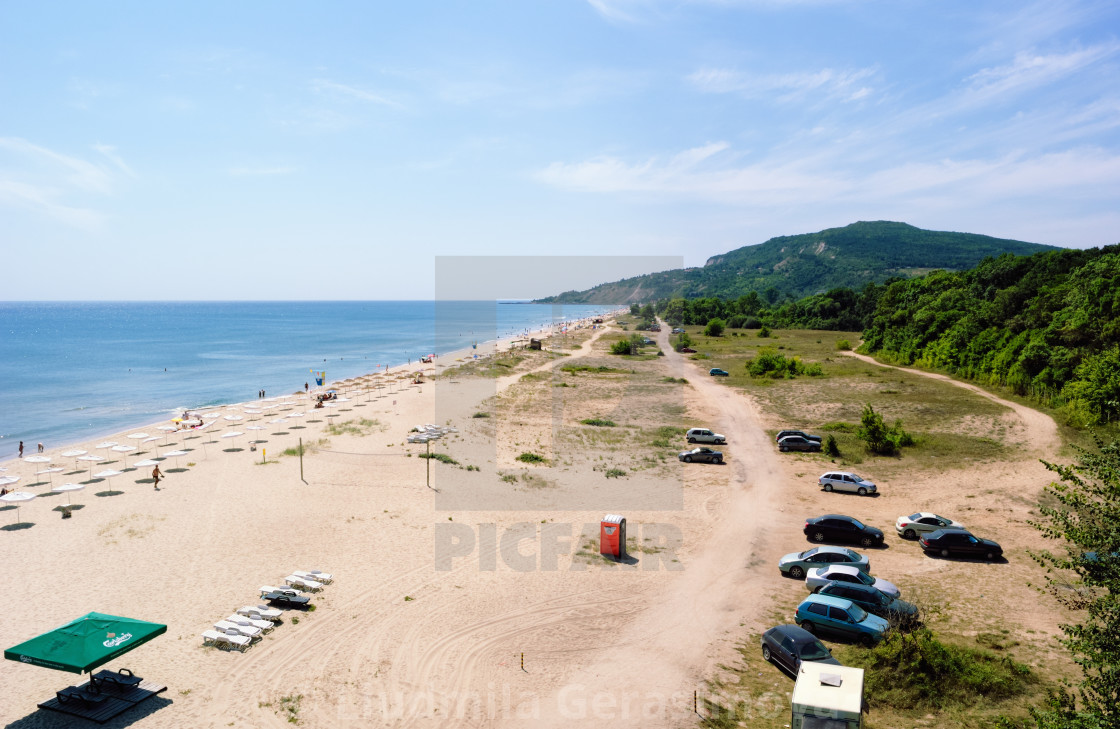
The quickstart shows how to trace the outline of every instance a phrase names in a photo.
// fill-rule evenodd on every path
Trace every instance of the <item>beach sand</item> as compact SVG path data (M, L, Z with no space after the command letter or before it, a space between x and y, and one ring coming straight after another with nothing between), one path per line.
M573 468L571 479L513 460L532 431L535 448L558 460L560 447L541 442L556 420L551 411L503 415L499 405L551 389L519 378L592 352L590 331L572 331L564 359L538 354L507 378L449 377L416 385L404 374L417 366L343 385L345 402L318 410L304 394L217 409L245 420L216 419L204 432L180 431L141 450L93 465L126 472L70 495L76 509L66 521L55 508L68 500L32 475L42 465L8 462L9 472L24 476L17 486L41 497L22 506L21 521L33 525L0 534L11 597L0 623L0 642L9 647L93 610L168 624L167 633L105 667L122 667L169 687L167 692L112 722L156 727L283 726L296 705L301 727L487 725L509 719L579 714L579 695L567 709L549 705L567 675L617 640L664 582L679 579L682 554L675 534L663 556L651 553L643 564L613 566L597 555L599 506L605 484L628 490L634 482L586 479L591 469ZM333 572L336 580L314 596L315 612L293 614L244 654L203 647L200 634L241 606L258 604L258 586L280 584L293 569ZM4 723L16 727L65 726L70 719L34 707L80 677L9 662L0 674ZM433 461L429 489L423 445L405 443L410 427L428 422L458 428L432 449L459 458L460 467ZM685 511L679 481L664 475L651 479L670 493L672 528L695 534L711 521L705 509ZM148 469L124 466L176 448L190 449L188 455L162 461L165 479L156 491ZM66 469L53 483L88 481L87 465L58 457L59 448L45 453ZM632 533L642 540L639 523L666 522L666 512L628 510ZM437 357L437 370L468 363L470 351ZM308 447L301 481L299 457L281 454L301 439ZM79 446L95 454L112 454L94 447L103 437ZM708 500L719 485L713 481L697 499ZM373 382L393 382L390 388L366 390ZM490 419L470 416L488 408L496 411ZM220 436L236 429L246 434L232 440ZM259 417L243 411L273 405ZM587 402L575 399L572 418ZM125 433L107 439L130 444Z
M9 596L0 619L0 642L10 647L93 610L168 624L168 633L110 663L168 687L168 691L106 726L169 727L311 727L571 727L602 723L638 727L696 727L693 696L712 697L709 681L741 661L740 642L787 617L805 589L773 568L780 555L804 545L803 516L821 510L819 489L801 458L781 458L765 430L782 424L757 412L753 398L727 388L668 348L667 331L657 337L667 356L622 361L604 353L616 327L554 337L544 352L508 351L472 364L467 351L437 358L438 381L414 385L404 369L346 384L338 406L316 410L303 394L244 406L277 405L250 432L248 418L168 440L190 454L164 461L166 479L155 492L144 468L113 478L112 486L98 481L72 496L83 507L65 521L53 510L66 496L44 496L24 505L21 520L34 526L0 532ZM1002 614L1049 642L1066 616L1033 600L1027 583L1039 575L1025 553L1038 539L1027 523L1030 499L1009 500L1007 508L967 511L979 534L999 529L1010 565L929 560L907 543L875 553L876 568L907 587L933 575L953 584L998 581ZM335 581L313 596L314 612L285 614L283 623L243 654L203 646L200 634L241 606L258 604L258 586L281 584L290 571L317 569L333 573ZM0 720L19 729L76 725L36 706L79 677L7 661L0 673ZM966 510L975 467L885 484L880 499L851 501L870 522L887 527L900 512L931 507L936 479L961 481L947 509ZM678 464L681 434L662 429L707 423L731 436L724 467ZM1023 491L1024 468L1056 446L1041 436L1013 460L984 466L986 487L1011 495ZM790 681L760 665L766 692L735 694L775 727L787 718ZM619 565L598 556L599 520L610 511L628 518L630 559ZM427 422L458 429L430 446L458 463L421 460L428 445L406 442L411 427ZM8 462L20 489L49 494L49 485L27 486L35 464ZM963 595L957 613L982 614L991 599ZM233 428L267 441L252 453L247 438L222 439ZM88 477L69 460L55 483ZM303 458L280 454L300 439L310 450ZM1029 478L1032 495L1048 481L1045 470ZM516 460L524 452L545 457L539 466ZM617 428L585 425L587 419L617 421ZM392 387L367 391L367 382L390 382Z

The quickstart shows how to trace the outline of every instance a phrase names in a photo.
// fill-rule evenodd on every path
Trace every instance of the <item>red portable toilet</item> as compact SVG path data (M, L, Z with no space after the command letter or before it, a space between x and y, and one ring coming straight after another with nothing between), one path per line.
M601 521L600 544L600 553L620 559L626 556L625 546L626 542L626 519L620 515L608 514Z

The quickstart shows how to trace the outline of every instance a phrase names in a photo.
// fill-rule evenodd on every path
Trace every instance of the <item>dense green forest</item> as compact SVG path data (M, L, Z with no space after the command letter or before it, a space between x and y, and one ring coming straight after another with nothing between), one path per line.
M860 289L868 283L882 283L894 277L905 278L922 275L934 269L961 270L973 267L985 258L1007 253L1026 256L1055 247L967 233L924 230L901 222L883 221L861 222L811 233L776 237L759 244L745 246L710 258L704 266L659 272L600 285L585 291L571 291L543 300L539 303L630 303L672 298L693 299L711 297L730 300L753 291L769 292L772 297L797 299L838 288Z
M987 384L1002 385L1062 410L1068 423L1080 427L1120 420L1120 245L1101 249L1044 251L1031 256L1002 255L984 260L973 269L956 272L936 271L922 277L870 283L858 291L842 288L792 301L750 293L734 298L667 299L652 308L671 324L705 324L713 318L723 318L731 328L803 328L863 331L863 350L897 363L942 370Z

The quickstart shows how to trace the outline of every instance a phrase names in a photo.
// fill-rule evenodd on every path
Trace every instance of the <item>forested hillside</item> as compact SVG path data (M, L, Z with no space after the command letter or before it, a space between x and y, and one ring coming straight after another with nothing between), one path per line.
M974 269L958 273L936 272L922 278L893 282L882 294L864 333L864 349L902 363L942 369L974 380L1008 386L1018 393L1030 395L1063 408L1071 424L1086 425L1120 420L1120 245L1100 249L1051 251L1024 258L1008 255L984 261Z
M897 363L938 369L988 384L1005 385L1019 393L1062 408L1069 423L1081 427L1120 420L1120 245L1102 249L1045 251L1031 256L1000 255L962 272L936 271L920 278L889 280L885 285L869 284L858 291L842 288L788 302L769 302L753 293L733 299L708 298L663 300L653 307L669 323L702 325L717 317L733 328L799 328L864 331L863 350Z
M869 283L881 283L896 276L906 278L921 275L934 269L961 270L975 266L985 258L1007 253L1028 255L1055 247L974 234L925 230L895 221L860 222L812 233L778 237L711 257L703 267L666 271L604 284L585 291L574 291L539 300L543 303L568 303L617 304L650 301L678 297L686 299L713 297L731 300L753 291L766 297L769 304L779 299L796 299L838 288L859 289Z

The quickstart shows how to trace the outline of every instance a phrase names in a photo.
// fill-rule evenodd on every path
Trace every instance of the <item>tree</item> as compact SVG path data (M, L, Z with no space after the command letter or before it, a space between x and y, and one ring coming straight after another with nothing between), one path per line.
M708 322L703 334L707 336L721 337L726 327L726 323L720 318L713 318Z
M857 436L864 441L868 450L875 454L889 455L895 453L895 447L889 436L889 430L885 424L881 414L875 412L872 406L868 402L861 413L861 425L857 432Z
M691 347L692 341L690 337L686 332L683 332L678 335L676 340L675 349L679 352L682 348Z
M638 316L640 311L640 305L636 303L632 303L630 306L630 313L634 316Z
M1045 551L1031 554L1047 571L1048 591L1067 608L1086 611L1082 623L1061 625L1065 637L1062 642L1074 655L1082 670L1082 679L1075 694L1060 692L1052 695L1047 709L1034 713L1039 727L1114 727L1120 725L1120 642L1116 637L1120 632L1120 443L1115 441L1105 446L1098 437L1095 453L1078 447L1079 461L1072 467L1045 463L1046 467L1059 475L1060 481L1047 486L1046 493L1056 501L1056 505L1040 505L1041 520L1031 523L1048 539L1064 541L1063 555Z

